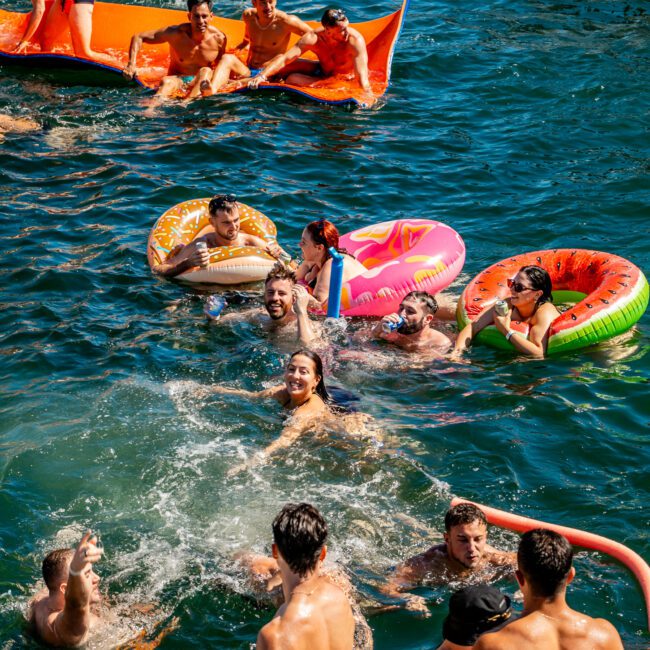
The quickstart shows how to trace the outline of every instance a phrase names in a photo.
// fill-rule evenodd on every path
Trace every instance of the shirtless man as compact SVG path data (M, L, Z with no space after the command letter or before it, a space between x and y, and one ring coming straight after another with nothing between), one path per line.
M99 604L101 598L98 588L100 578L94 573L93 565L100 560L103 552L96 544L97 540L89 530L83 537L76 550L70 549L60 549L50 552L43 561L42 570L46 588L37 594L32 602L31 613L31 621L37 634L44 643L56 647L75 647L85 642L91 629L96 626L99 619L91 610L92 606Z
M371 89L368 77L368 57L364 38L358 31L350 27L348 19L341 10L327 9L323 15L320 28L305 35L285 53L274 57L249 83L250 88L257 88L260 83L279 73L288 65L286 83L299 86L308 85L322 79L337 75L347 75L353 73L358 83L365 92L371 94ZM316 54L318 61L298 60L300 56L310 51Z
M444 543L433 546L426 551L411 558L397 566L388 583L382 590L386 594L393 597L404 597L401 593L425 582L429 584L440 584L455 580L465 580L478 575L484 580L501 577L513 571L516 560L514 553L497 550L487 544L487 520L484 514L477 506L467 503L462 503L449 509L445 516L445 526ZM408 594L405 599L406 608L429 615L425 599L419 596Z
M524 608L520 617L507 625L500 631L480 637L474 648L482 650L623 650L621 639L613 625L604 619L595 619L571 609L566 602L566 588L576 574L572 565L573 551L567 539L555 532L544 529L535 529L524 534L521 539L517 555L518 567L515 574L524 598Z
M264 300L264 308L255 308L245 311L226 314L220 318L222 322L234 322L244 320L257 320L269 331L288 330L297 329L297 338L302 346L308 346L317 336L314 330L315 323L309 318L308 305L310 297L307 291L303 286L296 284L295 270L279 261L270 271L265 281Z
M376 326L373 331L373 335L377 338L384 339L410 352L430 353L439 356L449 351L452 346L451 340L443 333L433 328L431 324L438 309L438 305L435 299L431 294L421 291L412 291L404 297L397 313L387 314ZM384 328L390 324L397 325L402 319L403 323L393 331L387 332Z
M273 539L272 552L281 576L284 602L272 620L260 630L257 640L257 650L278 650L289 647L293 650L333 650L372 649L372 638L368 636L362 640L355 633L356 623L348 595L331 577L323 575L321 566L326 554L327 524L317 509L306 503L285 505L273 522Z
M163 78L156 97L165 98L180 92L189 91L189 98L198 96L200 92L199 87L202 80L210 78L213 68L223 56L226 46L226 37L219 29L209 24L213 17L212 8L212 0L187 0L189 22L160 29L135 34L131 41L128 63L122 74L128 79L133 79L137 75L136 61L143 42L149 44L169 43L171 61L167 76Z
M208 207L210 224L212 231L196 238L190 244L179 246L172 250L166 261L155 266L153 271L165 277L174 277L192 268L205 266L209 265L209 254L207 250L196 247L197 242L205 242L208 249L223 246L254 246L264 250L274 257L280 257L284 252L276 242L268 242L257 236L241 232L239 208L236 199L233 195L217 195L210 202Z
M211 82L203 81L200 91L205 95L216 93L231 77L236 79L249 78L256 75L276 56L284 53L287 49L292 32L301 36L311 31L310 27L296 16L287 14L276 8L277 0L252 0L253 8L244 9L242 17L245 27L244 41L235 49L242 50L249 46L246 66L235 54L224 54L212 76Z

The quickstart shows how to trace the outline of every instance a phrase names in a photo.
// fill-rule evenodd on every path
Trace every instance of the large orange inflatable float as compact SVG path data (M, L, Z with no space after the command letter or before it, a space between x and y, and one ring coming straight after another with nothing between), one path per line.
M625 332L639 320L647 308L649 297L648 282L639 268L624 258L602 252L577 249L555 249L527 253L502 260L481 272L465 287L457 308L457 320L461 329L497 300L511 296L506 281L514 276L523 265L536 265L545 269L551 277L554 303L576 303L552 322L549 332L547 353L553 354L580 348L594 344ZM479 332L477 340L499 348L512 350L514 346L492 325ZM527 337L528 324L512 320L511 328Z
M147 257L151 268L167 260L174 251L210 231L208 208L210 197L182 202L167 210L156 222L149 237L147 249ZM177 276L178 279L190 282L229 285L259 281L265 278L277 260L264 251L253 246L219 246L209 250L210 262L207 268L195 267ZM274 223L259 211L243 203L238 202L240 217L241 231L262 238L275 238L277 232Z
M462 503L471 503L483 511L489 523L507 529L522 533L539 528L552 530L566 537L572 545L595 550L612 556L630 569L638 580L645 598L648 623L648 629L650 629L650 566L636 553L622 544L602 536L572 528L540 521L503 511L459 498L454 498L451 502L452 507Z
M95 2L93 20L92 46L94 50L112 55L120 65L113 67L75 56L67 29L59 39L51 52L43 52L36 46L19 55L13 53L26 27L30 14L0 10L0 64L14 63L39 68L89 67L119 74L127 64L130 41L135 33L187 22L187 11L101 2ZM367 45L370 82L374 96L382 96L388 87L393 52L408 5L408 0L404 0L399 10L389 15L366 22L351 24L363 35ZM259 88L290 91L323 103L365 105L362 89L352 79L333 77L307 87L265 83ZM169 67L169 51L166 45L143 45L138 60L138 82L149 89L158 88ZM243 21L215 17L211 23L227 35L227 50L232 51L244 38L244 25ZM249 88L238 88L230 92L249 92ZM314 21L305 21L314 28L320 24ZM298 37L293 34L289 46L293 45ZM37 42L44 20L35 36Z

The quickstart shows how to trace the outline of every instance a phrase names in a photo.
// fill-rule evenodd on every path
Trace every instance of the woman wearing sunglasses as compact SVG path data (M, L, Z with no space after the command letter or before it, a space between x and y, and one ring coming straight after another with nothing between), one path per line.
M546 352L548 332L553 321L559 316L559 312L552 303L552 284L548 272L537 266L523 266L513 279L507 280L511 295L506 301L509 308L505 316L496 313L494 304L487 308L472 322L459 333L455 346L453 355L457 356L463 352L470 342L481 330L490 325L494 325L519 352L532 357L543 358ZM516 321L530 325L528 337L511 329L511 321Z
M332 259L329 252L329 248L334 248L343 255L343 283L367 271L366 267L344 250L339 250L339 232L333 224L324 219L309 223L304 229L300 241L300 246L303 256L303 261L296 271L296 279L310 288L312 292L311 308L322 308L324 302L328 300L332 265Z

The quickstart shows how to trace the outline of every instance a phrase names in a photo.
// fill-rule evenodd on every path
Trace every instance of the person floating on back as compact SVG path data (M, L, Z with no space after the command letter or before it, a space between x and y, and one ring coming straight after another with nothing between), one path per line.
M280 73L285 76L288 84L299 86L309 85L336 75L353 75L360 87L368 94L372 94L369 80L367 48L364 38L356 29L350 27L346 15L339 9L327 9L321 18L321 27L304 35L298 42L285 53L274 57L249 83L249 87L255 89L259 84ZM318 57L318 61L299 59L305 52L312 52Z
M535 529L524 534L520 541L517 556L518 567L516 577L524 597L524 609L520 618L512 622L496 633L483 635L473 647L477 650L622 650L623 646L618 633L611 623L603 619L595 619L570 608L566 601L566 589L576 574L572 565L573 551L567 539L558 533L545 529Z

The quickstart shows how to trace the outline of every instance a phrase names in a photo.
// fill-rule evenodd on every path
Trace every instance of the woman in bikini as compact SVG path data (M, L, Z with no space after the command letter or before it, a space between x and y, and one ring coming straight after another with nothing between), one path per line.
M559 312L552 303L552 286L550 277L547 271L537 266L523 266L513 279L508 280L511 296L506 301L509 307L508 313L503 316L496 314L494 306L490 306L481 313L478 318L468 325L459 333L454 350L454 355L460 355L479 331L492 324L509 340L520 353L533 357L542 358L546 355L548 333L552 322L559 316ZM529 333L527 338L511 329L512 320L529 324Z

